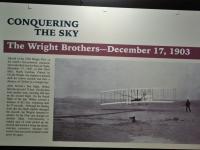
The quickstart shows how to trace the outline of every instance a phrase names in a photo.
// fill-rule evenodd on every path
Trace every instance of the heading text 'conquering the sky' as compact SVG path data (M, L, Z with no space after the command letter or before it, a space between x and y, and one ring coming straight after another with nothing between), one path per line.
M11 25L17 25L28 26L32 26L36 28L45 27L64 27L71 28L69 27L77 28L79 26L79 22L75 20L76 21L66 20L56 20L42 19L38 19L16 18L9 18L7 21L8 24Z

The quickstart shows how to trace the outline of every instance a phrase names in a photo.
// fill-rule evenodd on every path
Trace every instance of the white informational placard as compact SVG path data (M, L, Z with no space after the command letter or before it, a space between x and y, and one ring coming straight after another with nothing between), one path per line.
M120 8L76 6L43 5L35 4L0 3L0 105L0 145L19 146L101 147L124 148L154 148L177 149L200 149L200 120L199 116L200 108L200 11L190 11Z

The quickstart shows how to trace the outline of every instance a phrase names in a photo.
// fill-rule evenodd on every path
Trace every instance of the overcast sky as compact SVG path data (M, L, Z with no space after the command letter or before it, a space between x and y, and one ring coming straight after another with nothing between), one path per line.
M144 61L136 62L138 61L116 60L104 60L74 59L56 59L55 64L55 98L61 98L75 96L86 98L98 98L100 91L115 89L140 88L177 88L177 99L181 99L185 100L188 96L191 99L199 99L200 95L200 66L198 63L170 62L156 62Z

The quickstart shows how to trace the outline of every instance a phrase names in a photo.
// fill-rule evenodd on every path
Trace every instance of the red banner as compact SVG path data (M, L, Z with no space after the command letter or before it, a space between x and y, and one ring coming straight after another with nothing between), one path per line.
M164 46L142 45L132 45L112 44L108 44L86 43L72 43L58 42L36 41L21 41L5 40L4 43L4 52L7 53L20 53L43 54L47 54L70 55L76 55L99 56L104 56L127 57L132 57L155 58L166 58L187 59L200 59L200 48L198 47L192 47L170 46Z

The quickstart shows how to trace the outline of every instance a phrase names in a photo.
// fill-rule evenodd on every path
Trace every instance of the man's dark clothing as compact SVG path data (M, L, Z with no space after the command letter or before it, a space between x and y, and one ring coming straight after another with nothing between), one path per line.
M189 112L191 112L190 105L190 101L188 99L186 102L186 111L187 113L189 109Z

